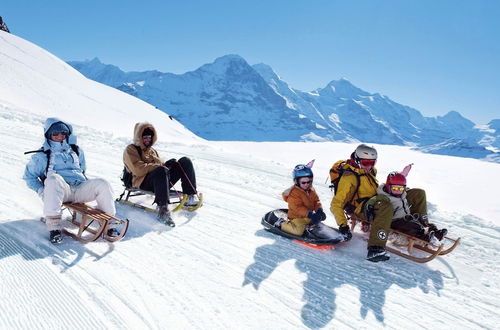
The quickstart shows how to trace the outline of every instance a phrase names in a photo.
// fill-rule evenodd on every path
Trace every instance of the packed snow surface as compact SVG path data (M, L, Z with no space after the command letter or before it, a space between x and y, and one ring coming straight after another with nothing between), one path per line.
M406 147L376 145L380 155L378 164L380 181L392 170L400 170L409 163L415 164L408 178L410 186L426 188L432 222L449 229L450 236L463 237L460 246L451 254L422 265L396 256L384 263L366 262L366 243L361 233L355 231L353 240L332 250L318 251L266 232L260 224L261 217L271 209L286 207L279 194L292 184L290 174L294 165L314 160L315 185L327 214L326 224L334 225L333 217L328 210L332 195L325 180L334 160L348 157L356 145L341 143L294 143L210 142L198 138L163 113L128 95L86 79L63 62L26 41L0 33L0 231L0 329L96 328L131 329L344 329L497 328L500 321L499 258L500 207L495 187L500 181L500 165L476 160L418 153ZM164 158L187 156L194 161L199 189L205 196L205 206L193 213L182 211L174 215L175 228L169 228L157 222L152 214L118 204L118 216L131 220L130 228L124 239L113 244L100 240L85 245L66 237L61 245L50 245L45 225L39 221L42 214L42 202L34 192L29 190L21 179L29 155L22 155L24 151L36 149L42 144L43 122L47 116L57 116L73 124L81 146L86 152L89 176L109 179L117 197L121 191L122 151L131 140L133 123L148 119L158 127L159 137L157 149Z

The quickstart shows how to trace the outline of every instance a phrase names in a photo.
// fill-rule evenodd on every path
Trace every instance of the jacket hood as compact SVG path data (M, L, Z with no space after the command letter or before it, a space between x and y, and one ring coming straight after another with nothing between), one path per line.
M75 135L73 133L73 129L72 125L66 122L54 117L51 117L46 119L44 126L44 135L46 139L44 144L44 148L45 150L49 148L50 148L50 146L48 142L50 141L49 136L48 138L47 133L52 125L59 123L62 123L67 126L69 130L69 134L66 140L69 144L77 144L77 139Z
M145 129L148 128L152 130L153 131L153 135L152 139L151 146L153 146L157 140L157 132L153 125L151 123L147 122L145 122L135 123L133 141L134 145L138 146L144 149L145 147L142 140L142 135Z

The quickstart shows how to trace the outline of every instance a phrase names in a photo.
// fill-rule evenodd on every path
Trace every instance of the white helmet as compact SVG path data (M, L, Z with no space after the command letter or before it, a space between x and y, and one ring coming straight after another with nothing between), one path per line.
M355 158L360 159L371 159L376 160L377 158L377 153L376 149L365 144L360 144L356 149L354 153L355 153Z

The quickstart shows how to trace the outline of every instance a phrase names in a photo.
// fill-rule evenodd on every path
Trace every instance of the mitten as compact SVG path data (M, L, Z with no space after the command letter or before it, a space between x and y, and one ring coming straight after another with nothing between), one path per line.
M343 235L344 241L349 241L352 237L352 233L350 231L349 227L346 225L342 225L340 226L339 227L339 233Z

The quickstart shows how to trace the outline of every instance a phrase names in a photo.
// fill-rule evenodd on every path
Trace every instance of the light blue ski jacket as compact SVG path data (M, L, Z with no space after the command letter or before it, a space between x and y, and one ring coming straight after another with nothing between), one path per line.
M69 129L69 136L62 142L55 142L46 137L42 147L43 151L50 150L50 162L45 152L38 152L34 153L25 168L23 178L26 182L29 188L40 194L43 189L43 182L48 173L54 172L62 176L65 181L70 185L77 185L87 180L84 174L86 167L84 154L82 149L78 147L79 156L72 150L70 144L76 144L76 136L72 135L73 130L72 126L56 118L48 118L45 123L44 128L44 135L47 135L47 132L52 125L59 122L64 123ZM47 163L50 166L47 168Z

